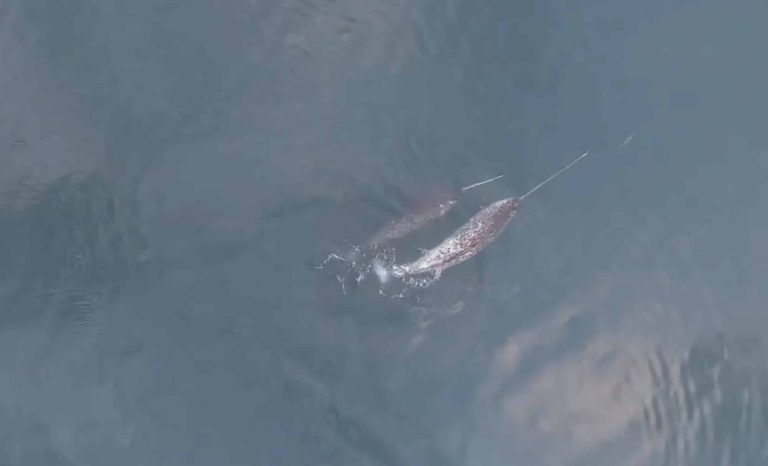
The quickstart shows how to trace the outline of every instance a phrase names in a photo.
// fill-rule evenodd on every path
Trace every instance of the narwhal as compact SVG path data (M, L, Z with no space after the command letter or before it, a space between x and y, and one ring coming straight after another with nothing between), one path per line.
M461 194L468 190L500 179L504 175L499 175L492 178L471 184L460 189L450 192L448 196L440 197L436 200L422 203L402 216L389 222L378 230L361 245L356 245L346 254L330 253L326 259L314 268L322 269L332 260L345 262L351 265L348 271L356 273L356 281L361 281L368 273L372 265L376 266L378 258L382 255L381 249L391 242L403 238L412 233L425 227L448 213L457 203ZM344 280L342 276L338 275L335 277L343 284ZM386 250L382 253L386 257Z
M493 242L505 229L518 209L520 203L525 199L587 156L590 152L586 152L538 184L519 198L511 197L499 200L483 208L442 242L435 247L423 253L421 257L412 262L400 265L394 264L391 270L392 275L399 278L407 278L427 274L432 274L434 279L440 278L442 271L465 261L475 256Z

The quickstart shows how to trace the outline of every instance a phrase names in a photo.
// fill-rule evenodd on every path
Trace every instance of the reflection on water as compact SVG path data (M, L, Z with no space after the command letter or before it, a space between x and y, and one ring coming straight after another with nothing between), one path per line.
M481 420L472 442L472 464L504 464L504 458L511 455L523 457L534 464L719 465L762 465L768 457L768 367L765 362L765 340L760 334L700 337L686 350L680 351L678 344L662 344L665 332L649 333L642 317L630 318L622 325L610 324L599 312L601 297L591 301L564 307L544 322L525 331L517 332L497 351L487 379L479 392L475 411ZM609 324L611 331L596 333L596 329Z
M720 335L701 339L687 352L679 363L670 366L662 354L649 361L649 370L653 379L654 390L651 398L646 401L643 414L645 431L651 440L663 449L665 465L763 465L768 459L768 366L765 361L766 347L764 337L755 335L729 336Z

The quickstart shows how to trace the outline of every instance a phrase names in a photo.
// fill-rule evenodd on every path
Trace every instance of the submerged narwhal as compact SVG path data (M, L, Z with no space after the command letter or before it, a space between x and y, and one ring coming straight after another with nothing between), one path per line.
M388 242L403 238L411 233L416 231L422 228L445 215L457 204L460 194L465 191L495 181L504 175L500 175L495 177L463 187L460 191L451 191L445 196L440 197L430 202L424 202L401 217L393 220L384 226L370 237L365 244L365 248L376 248Z
M432 274L435 279L439 278L442 271L465 261L475 256L495 240L505 229L518 209L519 203L559 175L563 173L590 153L586 152L541 182L518 199L513 197L502 199L491 204L482 209L441 243L435 247L423 253L421 257L412 262L400 265L394 264L391 270L392 275L399 278L406 278L426 274Z
M390 222L374 233L365 243L365 248L377 248L387 243L404 237L424 227L430 223L442 217L450 211L456 204L458 200L456 196L443 198L423 205Z

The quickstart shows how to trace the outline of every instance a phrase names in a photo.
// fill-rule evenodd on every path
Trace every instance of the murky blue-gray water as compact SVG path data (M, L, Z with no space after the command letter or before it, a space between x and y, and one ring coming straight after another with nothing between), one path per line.
M612 2L412 0L90 1L0 0L0 465L507 466L768 465L768 130L766 3L761 1ZM361 242L384 223L451 190L501 173L505 178L465 193L449 215L397 244L398 257L417 257L419 248L433 247L484 204L521 193L586 149L593 155L525 202L505 233L478 257L446 271L440 281L404 300L382 296L371 280L343 292L335 278L312 267L333 251Z

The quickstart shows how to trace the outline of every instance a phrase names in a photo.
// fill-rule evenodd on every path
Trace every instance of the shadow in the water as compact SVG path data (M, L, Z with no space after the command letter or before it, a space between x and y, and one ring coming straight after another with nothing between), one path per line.
M4 271L6 284L0 297L3 312L0 318L5 323L43 319L50 324L53 339L74 338L97 335L102 319L100 312L101 304L117 292L127 278L149 261L148 245L139 227L139 215L132 192L123 192L96 174L78 174L68 176L39 191L36 199L21 210L0 212L0 222L6 225L6 246L0 255L5 256Z

